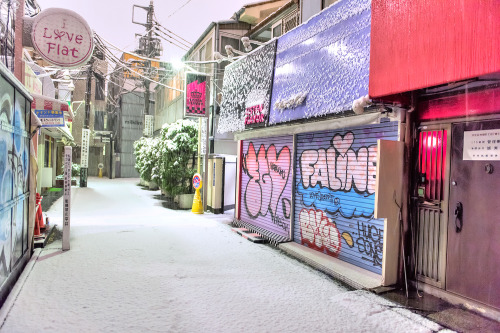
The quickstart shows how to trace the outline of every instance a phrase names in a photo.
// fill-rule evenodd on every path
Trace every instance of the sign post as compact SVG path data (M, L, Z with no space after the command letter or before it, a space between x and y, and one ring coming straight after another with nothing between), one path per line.
M193 199L192 212L195 214L202 214L204 213L203 204L201 200L201 197L200 190L202 187L202 181L200 173L196 173L193 177L192 184L196 191Z
M90 141L90 130L88 129L82 129L82 134L81 159L80 180L80 187L87 187L88 165L89 139Z
M63 227L62 246L62 250L65 251L70 249L70 225L71 197L72 161L72 149L69 145L64 148L64 180L63 203Z

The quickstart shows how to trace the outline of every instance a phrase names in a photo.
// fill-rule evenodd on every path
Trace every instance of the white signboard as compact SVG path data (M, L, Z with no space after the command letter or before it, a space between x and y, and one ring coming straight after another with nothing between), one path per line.
M463 160L499 161L500 159L500 129L495 129L493 130L465 131L464 135Z
M145 124L143 134L148 137L149 137L153 136L154 128L154 116L152 115L145 115Z
M82 129L82 136L81 157L81 168L88 168L88 156L89 150L90 130L88 129Z
M67 68L83 66L91 57L94 46L93 37L93 32L85 20L78 14L70 10L58 8L51 8L43 11L35 17L31 35L34 48L43 59L54 65Z
M65 251L70 249L70 241L69 243L70 235L70 221L71 199L72 161L72 148L67 145L64 149L64 178L63 207L63 229L62 246L62 250Z

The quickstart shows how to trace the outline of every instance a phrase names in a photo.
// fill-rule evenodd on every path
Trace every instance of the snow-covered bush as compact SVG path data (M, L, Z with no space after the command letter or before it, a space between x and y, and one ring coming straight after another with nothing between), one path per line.
M149 182L154 181L158 182L160 175L158 171L159 157L159 138L145 138L143 137L134 143L134 153L136 157L136 161L135 168L139 173L141 178Z
M160 183L162 188L171 195L186 194L194 192L191 184L191 180L195 172L193 166L198 143L198 128L197 123L189 120L178 120L177 122L167 125L162 128L160 136L161 146L161 159L160 163L161 181Z
M154 181L160 185L165 191L171 195L175 195L189 193L193 193L193 189L191 183L191 179L195 172L193 168L194 164L194 159L197 148L198 140L198 127L195 122L188 120L178 120L177 122L164 126L161 131L159 137L155 138L141 138L134 143L134 153L136 157L136 162L135 166L139 173L141 178L147 181Z

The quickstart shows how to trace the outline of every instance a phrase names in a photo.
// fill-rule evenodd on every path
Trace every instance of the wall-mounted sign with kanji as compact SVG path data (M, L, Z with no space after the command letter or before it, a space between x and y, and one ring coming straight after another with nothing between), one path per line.
M81 154L81 168L88 168L88 160L89 150L90 130L88 129L82 129L82 133Z
M463 160L471 160L494 161L500 160L500 129L495 129L493 130L465 131L464 133L464 137Z
M37 115L41 122L42 123L42 127L63 127L65 126L64 117L63 111L57 110L35 110L35 114Z

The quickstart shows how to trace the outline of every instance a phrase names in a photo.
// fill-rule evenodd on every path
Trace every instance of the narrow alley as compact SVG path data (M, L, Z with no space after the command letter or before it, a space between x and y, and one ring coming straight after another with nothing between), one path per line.
M19 281L20 289L14 290L2 309L2 332L264 332L344 332L348 331L393 332L417 332L444 331L440 326L380 297L366 291L351 291L325 275L287 256L272 246L254 244L233 233L229 225L230 215L195 215L188 211L175 211L162 207L159 191L148 191L139 187L137 179L108 179L90 178L87 188L72 187L71 250L61 251L61 240L56 240L32 257ZM62 225L62 199L56 201L48 213L52 224Z

